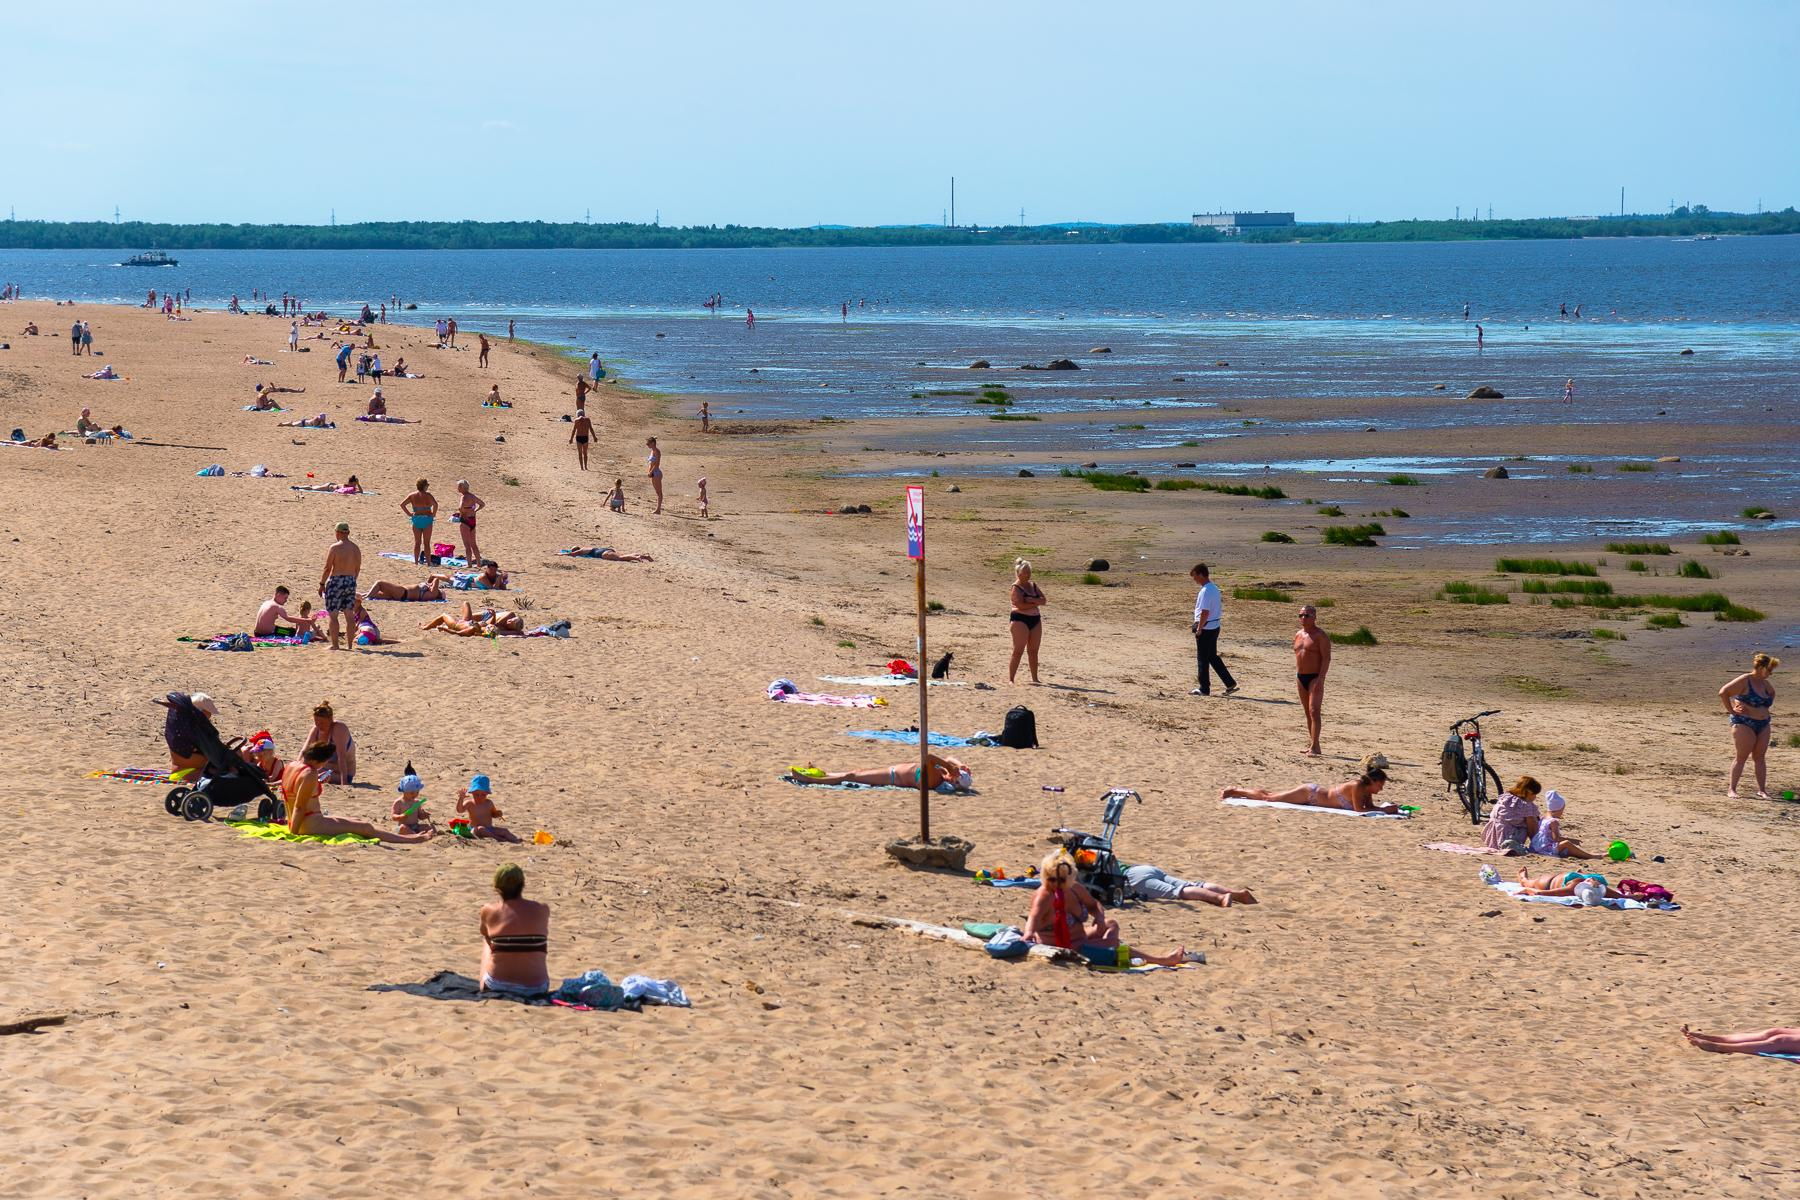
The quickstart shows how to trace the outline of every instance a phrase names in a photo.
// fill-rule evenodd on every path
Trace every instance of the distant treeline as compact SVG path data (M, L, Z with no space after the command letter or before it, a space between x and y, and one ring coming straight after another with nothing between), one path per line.
M1800 214L1793 208L1755 215L1715 213L1697 205L1664 215L1483 221L1398 221L1363 223L1304 223L1289 227L1254 230L1228 240L1215 229L1178 224L959 227L931 226L776 228L728 225L680 227L623 223L467 222L377 222L328 226L0 221L0 248L33 249L407 250L473 249L669 249L782 247L965 246L1000 244L1278 242L1387 242L1800 233Z

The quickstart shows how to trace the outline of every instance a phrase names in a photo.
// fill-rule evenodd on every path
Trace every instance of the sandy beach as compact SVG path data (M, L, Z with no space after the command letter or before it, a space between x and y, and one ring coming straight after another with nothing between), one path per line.
M1273 470L1289 498L1350 496L1342 522L1301 505L1196 491L1104 492L1075 477L980 474L1003 456L955 452L983 422L796 422L698 429L695 400L600 387L591 472L568 444L578 362L540 345L435 351L429 327L372 326L385 362L401 354L424 378L385 382L389 413L423 424L358 424L370 387L337 383L328 339L286 353L286 319L31 302L0 305L0 432L70 430L84 405L134 442L0 449L0 681L14 697L1 825L9 842L0 1068L13 1087L0 1121L0 1196L68 1197L462 1194L872 1196L1008 1191L1221 1196L1768 1196L1796 1186L1796 1063L1695 1052L1678 1032L1794 1024L1797 803L1725 798L1731 743L1715 692L1761 649L1784 654L1800 562L1790 535L1748 531L1730 555L1688 539L1638 574L1604 543L1327 547L1319 530L1402 505L1414 515L1555 513L1582 479L1331 485ZM1023 924L1029 894L894 865L882 844L917 830L916 792L812 790L781 781L787 766L884 767L917 751L843 736L915 721L911 688L873 711L769 703L771 679L832 693L914 649L900 479L838 476L922 464L926 455L932 651L955 651L954 684L931 691L932 728L966 736L1029 704L1043 747L969 749L979 794L936 799L932 827L975 842L971 865L1018 873L1049 850L1055 825L1096 828L1107 787L1138 789L1120 832L1124 858L1255 890L1256 906L1131 905L1117 913L1131 945L1205 951L1204 967L1134 976L1017 962L854 922L848 914ZM377 821L407 760L442 818L471 772L489 773L510 827L557 843L512 847L445 837L419 847L275 844L165 814L161 787L85 777L96 769L167 765L156 699L171 691L211 693L227 736L267 728L290 757L323 698L356 733L361 780L326 792L327 811ZM479 531L529 626L568 619L572 638L457 638L418 629L452 604L373 602L389 645L341 654L314 646L209 654L178 638L243 631L278 582L311 597L334 523L348 521L371 580L418 583L400 504L420 476L444 503L460 477L487 501ZM1624 839L1638 860L1602 869L1668 886L1679 912L1610 912L1516 903L1478 880L1482 858L1424 848L1481 838L1444 790L1436 760L1450 721L1484 709L1492 761L1569 796L1569 830L1591 848ZM479 967L478 911L507 860L551 908L551 977L595 969L679 980L694 1007L596 1014L378 990ZM1722 591L1768 619L1649 629L1642 613L1440 600L1447 580L1520 589L1493 566L1509 553L1586 559L1621 593ZM1730 439L1668 418L1653 426L1469 427L1409 435L1409 452L1684 456ZM1375 750L1395 764L1387 799L1422 809L1408 822L1221 806L1223 785L1338 783ZM1266 426L1168 458L1333 458L1390 453L1394 439L1353 432L1283 436L1301 406L1273 396L1217 418ZM1321 762L1307 759L1289 646L1298 604L1330 600L1320 622L1336 636L1366 626L1379 642L1336 651ZM1193 698L1190 564L1207 560L1225 592L1224 652L1242 692ZM1046 594L1043 687L1007 683L1007 596L1015 554L1032 559ZM307 389L283 415L243 411L257 382ZM668 503L654 518L643 463L647 435L663 447ZM1797 786L1782 695L1770 789ZM576 543L654 555L650 564L561 558ZM1343 406L1358 415L1461 400L1402 395ZM95 357L69 355L70 320L93 323ZM355 473L370 495L291 491ZM210 464L286 477L195 477ZM700 520L693 481L709 478L713 519ZM623 517L602 503L615 476L629 496ZM335 430L277 427L323 411ZM480 406L494 382L514 408ZM1691 558L1718 578L1676 577Z

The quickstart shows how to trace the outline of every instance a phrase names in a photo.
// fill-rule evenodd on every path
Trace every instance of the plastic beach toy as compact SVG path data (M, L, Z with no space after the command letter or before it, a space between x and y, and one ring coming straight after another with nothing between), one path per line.
M1632 854L1630 847L1624 841L1613 841L1609 846L1606 853L1609 860L1616 862L1621 862L1631 858Z
M534 834L533 843L537 845L549 845L555 842L554 836L546 831L539 830Z

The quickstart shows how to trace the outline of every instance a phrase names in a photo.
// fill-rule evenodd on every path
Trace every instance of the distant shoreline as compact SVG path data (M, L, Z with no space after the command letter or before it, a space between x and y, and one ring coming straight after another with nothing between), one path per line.
M1225 237L1215 229L1185 224L1066 224L1039 226L905 226L781 228L734 226L663 227L659 225L520 222L388 222L321 226L0 221L0 249L321 250L709 249L1103 244L1421 242L1800 234L1800 213L1791 206L1781 212L1730 214L1678 209L1667 215L1479 221L1397 221L1362 223L1303 223Z

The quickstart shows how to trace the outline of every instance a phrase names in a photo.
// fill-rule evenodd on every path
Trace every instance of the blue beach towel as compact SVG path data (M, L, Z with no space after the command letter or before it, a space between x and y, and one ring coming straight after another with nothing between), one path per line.
M913 745L917 745L919 741L918 731L861 730L847 732L845 736ZM995 744L990 737L967 738L932 731L930 735L930 745L938 747L955 748L974 746L990 746Z

